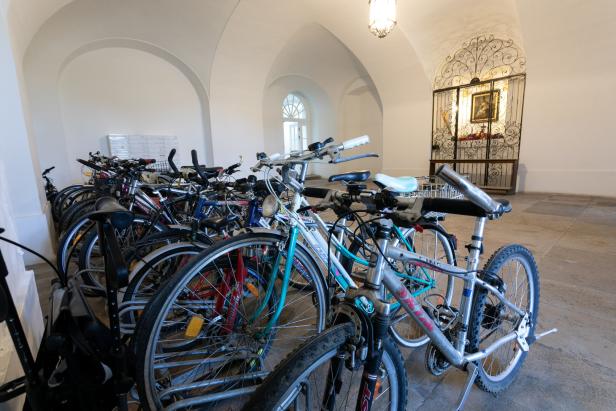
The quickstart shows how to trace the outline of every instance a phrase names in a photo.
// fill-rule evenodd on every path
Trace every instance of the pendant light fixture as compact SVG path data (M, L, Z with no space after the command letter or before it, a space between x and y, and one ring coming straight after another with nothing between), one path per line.
M371 32L379 38L383 38L393 30L397 22L396 0L369 0L369 28Z

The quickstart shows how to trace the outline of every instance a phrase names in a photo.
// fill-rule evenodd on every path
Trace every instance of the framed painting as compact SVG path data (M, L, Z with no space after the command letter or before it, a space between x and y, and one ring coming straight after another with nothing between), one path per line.
M500 90L494 90L492 91L481 92L472 94L471 107L471 123L481 123L488 122L489 120L493 122L498 121L499 115L499 108ZM490 97L492 94L492 109L490 114Z

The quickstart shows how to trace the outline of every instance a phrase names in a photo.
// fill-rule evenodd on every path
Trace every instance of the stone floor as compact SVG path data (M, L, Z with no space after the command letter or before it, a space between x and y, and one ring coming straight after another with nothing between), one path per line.
M467 410L616 410L616 243L616 199L590 197L538 194L519 194L509 197L514 211L499 221L487 223L484 261L501 245L516 242L529 247L535 254L539 266L541 283L541 300L538 330L558 327L560 333L544 338L533 346L520 375L508 391L495 397L474 388L467 403ZM424 369L424 349L404 350L410 385L409 410L435 410L452 409L466 375L454 369L441 378L434 377ZM449 232L455 233L459 240L459 253L465 252L462 246L468 241L473 225L472 218L449 215L444 223ZM48 270L37 270L37 281L43 305L47 305L47 294L50 274Z
M513 206L513 212L498 221L487 223L485 234L484 261L500 246L509 243L519 243L530 248L535 255L540 272L541 294L538 329L542 330L557 327L559 332L545 338L533 345L522 371L508 391L496 397L474 388L468 400L466 410L616 410L616 263L616 200L590 197L536 194L518 194L508 197ZM434 410L451 409L464 383L465 374L454 370L440 378L434 377L424 369L424 349L404 350L407 358L406 364L410 379L410 410ZM448 231L456 234L461 245L467 243L473 227L471 218L448 215L444 224Z

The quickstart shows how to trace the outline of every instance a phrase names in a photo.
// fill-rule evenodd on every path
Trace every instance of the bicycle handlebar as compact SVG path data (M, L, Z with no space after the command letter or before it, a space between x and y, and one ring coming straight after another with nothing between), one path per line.
M464 177L453 170L446 164L444 164L436 171L436 175L459 191L472 202L490 214L496 214L502 211L503 205L493 199L486 193L478 187L473 184Z
M309 151L298 154L294 154L284 155L277 153L268 156L264 153L258 153L258 163L250 169L255 172L264 166L275 166L309 161L315 159L321 159L325 156L330 156L330 163L339 163L367 157L379 157L374 153L363 154L346 158L337 157L340 152L349 149L368 144L370 140L369 136L365 135L345 141L339 144L334 142L332 138L328 138L325 145L319 144L319 146L312 151Z
M191 149L191 156L192 162L196 172L202 180L202 183L207 185L209 181L203 170L201 168L199 164L197 155L197 151L193 149L192 151Z
M174 173L178 175L180 174L180 173L176 165L173 160L174 157L176 153L176 149L174 147L170 152L168 156L168 161L169 165Z
M103 168L89 161L81 159L77 159L77 161L83 165L84 165L97 171L103 171Z

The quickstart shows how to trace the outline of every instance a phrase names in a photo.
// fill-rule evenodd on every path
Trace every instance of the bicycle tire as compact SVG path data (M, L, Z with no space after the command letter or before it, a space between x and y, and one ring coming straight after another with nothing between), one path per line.
M80 271L91 268L91 256L94 248L98 241L98 230L93 230L85 238L79 252L78 266ZM151 221L149 216L135 215L131 224L126 230L140 224L149 227L157 232L164 232L167 228L162 224ZM105 286L93 276L91 272L82 272L82 278L84 283L93 288L87 292L99 295L104 295ZM118 241L122 243L121 236L118 236ZM123 244L122 247L125 247L129 244ZM97 288L101 290L96 290Z
M478 373L475 384L484 391L494 394L504 391L513 381L519 372L529 352L522 351L515 340L497 349L493 354L479 362ZM493 276L500 272L509 261L517 260L523 265L528 277L528 307L523 308L530 312L529 336L533 336L538 314L540 290L539 273L535 260L529 249L517 244L500 247L485 264L483 272ZM469 352L478 352L482 348L482 330L489 330L489 335L494 333L495 327L505 322L499 317L504 317L504 312L496 308L498 305L491 304L489 297L490 293L486 289L477 286L474 293L472 309L469 324ZM486 370L486 364L492 356L502 351L509 346L514 347L512 351L517 352L512 360L501 374L492 377ZM506 297L510 299L510 288L506 288L504 292ZM495 360L493 359L490 365L490 369ZM494 312L498 312L498 316L494 316ZM516 292L520 285L516 285ZM502 276L497 277L502 280Z
M256 409L269 410L285 410L285 404L292 402L291 396L298 391L295 387L299 386L306 374L338 353L344 351L344 347L349 339L356 333L352 323L344 323L330 328L307 341L287 356L272 373L271 372L251 397L248 403L244 406L243 410L248 411ZM405 411L408 399L408 379L402 356L398 348L389 338L384 338L383 343L383 366L389 376L393 369L396 375L392 379L397 386L389 390L398 397L389 407L391 411ZM354 397L349 405L355 409ZM316 406L320 407L322 403L319 402Z

